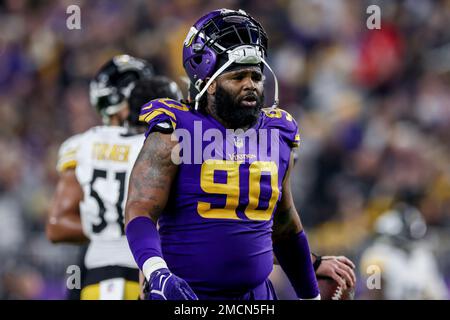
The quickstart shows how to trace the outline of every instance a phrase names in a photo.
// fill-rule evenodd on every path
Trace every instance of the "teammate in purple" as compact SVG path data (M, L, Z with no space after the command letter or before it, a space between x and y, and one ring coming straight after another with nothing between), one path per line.
M276 84L274 107L262 108L264 97L264 68L271 70L266 62L267 36L259 23L244 12L223 9L211 12L200 19L190 30L184 43L183 58L184 66L195 88L195 101L190 105L167 99L152 100L142 108L140 119L148 123L147 138L132 172L126 208L126 232L130 248L148 283L148 298L153 299L216 299L271 300L277 298L268 277L272 270L274 253L300 299L320 299L319 292L307 239L293 202L289 184L289 169L293 164L292 151L299 143L298 127L294 119L286 112L276 107L278 100L278 89ZM342 278L353 278L350 263L343 263L346 275Z

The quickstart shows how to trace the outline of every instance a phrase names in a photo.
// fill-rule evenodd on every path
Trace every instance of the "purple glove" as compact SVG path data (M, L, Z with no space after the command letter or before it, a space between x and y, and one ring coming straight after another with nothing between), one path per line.
M163 268L155 271L151 273L150 280L145 282L144 289L145 298L148 300L198 300L198 298L186 281L182 279L171 273L169 269Z

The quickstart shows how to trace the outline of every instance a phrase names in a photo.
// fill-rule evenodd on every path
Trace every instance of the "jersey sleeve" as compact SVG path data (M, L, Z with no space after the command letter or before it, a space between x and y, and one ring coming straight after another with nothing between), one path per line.
M77 164L77 154L79 150L81 142L81 135L76 135L71 137L64 141L60 148L58 152L58 158L56 168L59 173L66 171L64 170L72 169L76 168Z
M177 101L170 99L157 99L151 101L142 107L139 119L141 121L147 123L148 127L146 134L146 138L152 131L172 132L176 128L179 121L179 113L189 111L189 107Z
M274 109L270 108L263 109L265 116L269 119L270 123L270 127L278 129L280 133L281 139L285 141L291 148L299 147L300 143L300 137L298 125L294 118L286 111L278 108Z

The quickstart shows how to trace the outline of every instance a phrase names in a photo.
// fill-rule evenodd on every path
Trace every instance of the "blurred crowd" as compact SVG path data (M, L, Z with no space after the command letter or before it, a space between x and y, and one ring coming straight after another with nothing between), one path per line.
M209 10L225 7L245 10L260 21L269 35L269 60L280 81L281 105L299 121L301 142L292 181L295 201L314 251L321 254L345 254L357 262L363 251L373 242L375 221L399 202L406 202L420 211L428 227L425 239L430 242L441 273L450 288L450 28L450 1L424 0L385 1L319 0L216 1L196 0L68 0L49 1L0 0L0 261L0 299L62 299L66 295L64 282L67 265L78 263L79 247L69 245L52 245L45 239L45 218L57 179L55 167L57 150L64 139L101 122L88 101L88 82L96 70L115 54L126 53L147 59L153 63L157 72L172 77L187 92L181 57L182 43L191 24ZM372 3L381 7L381 30L368 30L366 23L370 14L365 11ZM66 25L68 6L74 4L81 8L81 29L69 30ZM273 83L268 80L265 97L272 98Z

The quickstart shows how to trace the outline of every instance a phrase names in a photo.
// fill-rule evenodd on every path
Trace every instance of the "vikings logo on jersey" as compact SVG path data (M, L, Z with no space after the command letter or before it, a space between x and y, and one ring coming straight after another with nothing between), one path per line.
M289 165L291 148L298 145L299 140L297 124L288 113L280 109L263 109L256 124L245 132L238 132L225 128L212 117L191 109L187 106L176 101L167 99L159 99L150 102L142 108L141 119L149 124L148 135L159 122L171 123L174 129L174 138L180 142L179 169L168 204L159 221L163 255L174 273L186 280L196 292L209 292L213 289L224 291L239 288L245 291L253 288L264 281L271 272L273 263L271 235L272 217L282 193L282 183ZM202 279L197 278L199 274L203 275Z

